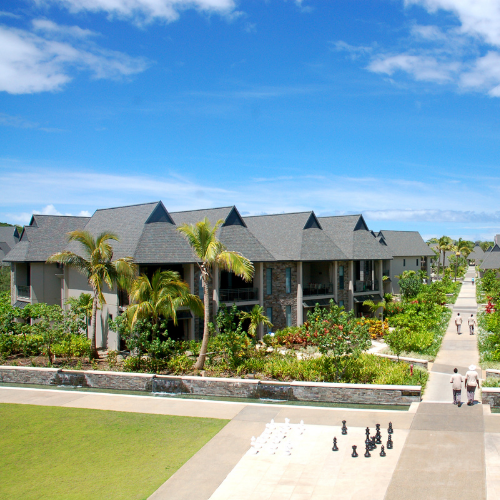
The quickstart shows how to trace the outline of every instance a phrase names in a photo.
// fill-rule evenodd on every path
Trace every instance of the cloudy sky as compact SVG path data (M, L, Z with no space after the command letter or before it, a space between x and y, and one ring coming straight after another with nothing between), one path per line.
M318 215L363 213L372 229L417 229L425 238L444 235L487 240L500 231L500 2L496 0L365 0L348 1L296 0L16 0L0 2L0 221L27 224L32 213L91 214L97 208L162 200L170 211L236 204L243 214L278 213L313 209Z

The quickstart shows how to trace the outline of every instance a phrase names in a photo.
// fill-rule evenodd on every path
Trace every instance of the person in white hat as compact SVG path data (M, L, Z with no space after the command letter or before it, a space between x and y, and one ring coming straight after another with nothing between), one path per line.
M472 406L474 403L474 396L476 388L480 386L478 373L476 371L476 366L472 364L467 372L465 376L465 384L467 392L467 396L468 400L467 405Z

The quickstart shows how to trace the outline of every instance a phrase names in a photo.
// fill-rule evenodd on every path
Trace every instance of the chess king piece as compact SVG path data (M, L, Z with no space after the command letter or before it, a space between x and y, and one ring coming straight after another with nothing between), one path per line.
M381 449L380 456L383 457L387 456L386 455L386 453L384 449L384 447L382 444Z
M392 422L389 422L388 433L389 434L393 434L394 430L393 432Z
M352 447L353 451L351 455L354 459L355 458L359 456L356 451L357 447L358 446L354 445Z
M393 449L393 443L391 435L389 435L387 443L387 449Z
M335 436L333 439L333 444L332 451L338 451L337 440L337 439Z
M366 448L365 452L364 457L368 458L371 457L369 446L366 446Z
M342 421L343 425L341 431L342 431L342 435L347 435L346 419Z

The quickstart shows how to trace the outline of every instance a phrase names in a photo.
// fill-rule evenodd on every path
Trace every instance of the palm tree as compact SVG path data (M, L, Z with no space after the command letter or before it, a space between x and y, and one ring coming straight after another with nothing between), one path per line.
M237 252L227 250L223 244L217 238L216 233L224 221L219 219L213 228L207 217L202 220L194 225L184 224L178 228L178 229L186 238L191 247L196 258L200 269L202 282L204 290L204 329L202 342L199 356L194 367L197 370L201 370L204 365L208 345L209 335L209 284L215 267L217 273L219 268L220 269L232 272L246 281L250 281L253 277L254 269L252 262Z
M451 251L453 246L453 241L447 236L443 236L438 239L433 237L428 243L435 244L437 249L438 253L443 255L443 269L445 265L446 252ZM438 256L438 279L440 272L440 260Z
M484 252L487 252L489 249L490 248L494 246L494 242L484 241L485 242L480 242L480 244L479 245Z
M92 295L87 293L81 293L78 298L72 297L67 299L66 303L74 307L79 311L85 315L86 330L86 334L88 338L88 333L89 321L91 317L92 313L93 302Z
M129 279L136 275L137 267L130 256L113 260L113 250L109 240L118 241L118 237L114 233L103 232L95 238L88 231L82 230L68 232L69 242L75 241L80 243L83 256L70 251L55 253L47 259L47 263L59 263L73 267L87 278L88 283L92 290L91 351L91 357L98 358L96 346L96 321L98 302L102 305L106 302L103 294L104 284L112 289L118 282Z
M379 309L383 309L379 315L380 320L381 319L380 317L385 309L386 304L385 300L380 301L376 303L375 303L371 300L366 300L363 302L363 306L367 306L370 310L375 318L376 318L376 314Z
M455 282L457 275L459 258L462 256L466 258L472 252L474 244L473 242L461 239L463 238L459 238L455 245L453 245L452 249L455 253L456 258L455 267Z
M132 327L138 319L150 318L154 325L159 325L161 317L173 320L174 324L177 324L177 316L176 312L179 307L186 306L199 316L203 316L203 304L197 296L191 294L189 290L189 286L182 280L177 272L173 271L166 271L156 270L151 279L151 280L144 274L136 278L131 285L130 296L131 304L127 309L127 316Z
M249 319L250 323L248 330L249 335L255 336L258 327L261 323L265 326L272 328L272 324L264 313L264 307L257 305L255 305L250 312L244 312L240 313L240 325L244 320Z

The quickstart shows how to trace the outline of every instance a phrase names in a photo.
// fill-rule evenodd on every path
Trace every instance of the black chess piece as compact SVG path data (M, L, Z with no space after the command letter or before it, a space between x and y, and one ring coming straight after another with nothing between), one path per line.
M393 443L391 435L389 435L387 443L387 449L393 449Z
M371 450L371 441L369 436L367 434L365 441L365 447L369 447Z
M388 433L389 434L393 434L394 430L393 432L392 422L389 422Z
M368 438L370 434L370 429L368 426L365 430L365 433Z
M335 436L333 439L333 444L332 451L338 451L337 440L337 439Z
M366 450L364 456L364 457L368 458L371 457L369 446L366 446Z
M342 421L343 425L341 430L342 434L343 435L347 435L347 430L346 421L344 420Z
M380 432L380 424L376 424L376 431L379 432Z
M353 451L351 455L354 459L355 458L359 456L356 451L357 447L358 446L354 445L352 447Z
M384 447L382 444L381 449L380 456L383 457L387 456L386 455L386 453L384 449Z
M372 436L371 439L371 449L373 450L377 448L376 444L376 440L375 436Z
M376 444L380 444L382 443L381 439L381 435L380 430L377 430L377 432L375 438L375 442Z

